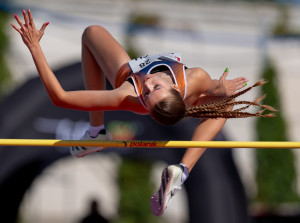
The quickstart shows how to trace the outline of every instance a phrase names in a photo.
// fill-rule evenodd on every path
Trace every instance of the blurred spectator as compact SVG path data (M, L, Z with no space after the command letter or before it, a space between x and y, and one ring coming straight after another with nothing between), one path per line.
M90 204L90 211L87 216L83 218L80 222L81 223L109 223L109 221L102 216L98 211L98 202L96 200L92 200Z

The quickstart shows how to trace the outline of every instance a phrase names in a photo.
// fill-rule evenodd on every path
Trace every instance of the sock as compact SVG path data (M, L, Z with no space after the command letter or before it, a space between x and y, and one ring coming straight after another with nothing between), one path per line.
M89 129L89 133L91 137L95 137L99 134L101 130L105 130L105 129L104 125L96 126L91 126L90 124Z
M189 173L188 169L185 164L181 163L179 164L183 169L182 180L181 178L182 182L183 184L187 179L189 175Z

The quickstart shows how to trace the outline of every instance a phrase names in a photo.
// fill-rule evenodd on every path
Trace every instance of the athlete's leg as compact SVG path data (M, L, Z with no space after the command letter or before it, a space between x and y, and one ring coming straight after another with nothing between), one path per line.
M105 82L106 84L105 77L109 80L112 86L114 87L115 78L118 71L121 66L130 60L129 56L114 38L103 28L99 26L89 26L84 32L82 38L82 65L85 87L88 90L106 90ZM81 139L84 140L110 140L110 136L106 131L103 124L104 122L104 111L94 111L90 113L90 125L89 130L85 132ZM105 149L102 147L72 147L70 151L73 156L81 157Z
M126 52L120 45L103 27L97 26L89 26L84 32L82 38L82 66L85 86L87 90L105 90L105 76L114 87L115 78L118 70L122 65L130 60L129 56ZM90 113L90 122L92 126L99 126L103 124L103 111L94 111Z
M83 43L82 48L82 64L83 76L86 90L102 90L106 88L105 83L105 77L102 70L101 69L96 62L92 54L91 53ZM103 124L103 112L101 111L92 111L94 112L89 112L90 116L90 124L93 126L99 126Z

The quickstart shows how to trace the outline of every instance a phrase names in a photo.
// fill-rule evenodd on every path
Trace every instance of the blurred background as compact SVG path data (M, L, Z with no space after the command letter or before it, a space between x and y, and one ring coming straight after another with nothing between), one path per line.
M202 67L214 78L219 78L227 66L230 70L229 77L245 76L251 85L261 78L268 80L268 84L245 95L241 99L250 100L263 94L268 94L264 102L279 109L277 117L272 119L252 118L228 121L216 140L251 141L300 141L299 97L300 93L300 0L274 1L160 0L51 0L2 0L0 4L0 138L39 138L78 139L88 126L88 113L55 108L48 98L38 77L32 58L17 32L9 24L15 23L13 14L21 15L21 9L31 9L37 28L45 22L50 22L40 43L50 66L66 90L78 90L83 88L80 60L81 52L81 34L87 26L97 24L105 27L133 57L153 53L180 52L187 67ZM124 150L109 148L104 152L77 159L70 156L67 148L31 148L1 147L0 152L0 222L36 223L54 223L89 222L82 220L88 216L103 216L106 220L90 222L159 222L183 223L187 222L232 223L251 222L255 223L300 222L300 152L296 150L263 150L246 149L208 150L195 167L183 189L174 199L162 218L153 216L149 206L150 196L159 188L161 171L167 164L179 162L185 149L144 149ZM186 120L173 127L160 127L148 117L140 117L124 112L106 112L106 126L116 139L190 140L198 120Z

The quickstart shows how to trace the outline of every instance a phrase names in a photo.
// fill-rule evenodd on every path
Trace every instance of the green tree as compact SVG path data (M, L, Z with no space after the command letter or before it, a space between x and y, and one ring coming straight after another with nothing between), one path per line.
M121 193L119 211L120 219L117 220L116 223L153 223L158 222L158 218L154 216L151 212L150 207L150 196L153 191L153 187L150 181L150 173L152 165L152 162L147 161L143 160L136 160L132 159L124 158L120 167L119 178L119 186Z
M271 149L264 149L262 150L257 150L256 154L257 162L257 171L256 175L257 179L258 192L256 200L265 204L272 208L283 202L293 202L298 201L298 197L295 191L295 187L296 173L294 165L294 157L293 152L289 149L281 149L277 150ZM267 104L279 109L276 117L268 119L261 118L257 120L257 132L259 141L287 141L288 139L286 130L287 126L282 113L280 110L280 94L278 86L277 74L274 66L271 61L267 60L264 67L263 78L269 82L262 87L263 91L267 96L264 100L263 104Z
M5 62L5 56L8 44L8 39L6 35L7 24L8 16L10 16L6 13L2 11L0 11L0 98L4 95L5 91L5 89L10 80L10 75L9 70Z

